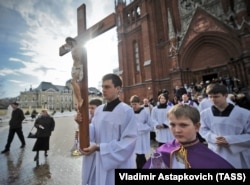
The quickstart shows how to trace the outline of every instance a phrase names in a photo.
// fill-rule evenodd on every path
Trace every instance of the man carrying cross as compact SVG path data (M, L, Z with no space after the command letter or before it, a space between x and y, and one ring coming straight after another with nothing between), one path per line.
M115 185L115 169L124 168L135 168L135 160L134 151L137 135L137 126L135 122L135 116L132 108L128 105L120 101L119 97L122 86L122 82L119 76L115 74L107 74L102 79L102 86L103 98L107 101L106 105L100 105L95 111L95 115L92 122L94 129L94 139L96 144L90 146L85 140L89 141L88 114L88 101L87 71L86 56L85 49L79 49L80 54L77 52L81 58L81 63L74 63L75 70L83 69L83 73L79 73L77 72L72 75L72 83L76 82L78 86L74 90L75 95L80 92L83 102L81 105L81 99L77 100L79 104L77 105L78 110L75 120L79 125L80 143L80 150L82 154L87 156L92 154L96 154L96 185ZM83 34L78 35L74 40L67 39L68 42L66 46L69 47L73 58L75 61L75 52L74 48L76 43L77 46L90 37L96 36L115 26L115 15L111 14L97 24L87 30L83 30ZM84 15L83 17L78 18L78 29L82 29L82 20L85 23L85 5L78 8L78 15ZM65 45L60 48L60 55L67 53ZM81 79L81 74L84 77Z
M80 150L82 154L88 156L95 153L96 161L96 185L115 185L115 169L135 168L135 156L134 152L137 136L137 125L135 121L135 117L133 109L128 105L124 103L119 100L119 96L122 86L122 82L119 76L115 74L106 74L102 79L102 85L103 97L107 102L107 104L103 104L96 108L94 117L92 123L94 127L94 138L96 144ZM77 121L81 121L81 116L82 115L78 114Z
M81 113L83 116L82 121L79 125L79 132L80 148L84 148L89 146L89 131L88 124L89 120L88 103L88 82L87 59L87 54L86 50L83 46L87 41L107 31L115 26L115 14L113 13L109 15L99 22L88 29L86 29L86 18L85 3L77 9L77 13L78 35L74 38L70 37L66 38L66 43L59 48L59 55L62 56L67 53L71 51L72 56L73 60L73 65L71 73L72 77L71 83L73 88L73 92L74 94L77 112Z

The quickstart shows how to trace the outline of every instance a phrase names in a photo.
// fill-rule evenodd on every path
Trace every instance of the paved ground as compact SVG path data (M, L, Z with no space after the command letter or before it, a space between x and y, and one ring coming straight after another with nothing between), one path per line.
M40 166L37 168L34 159L35 154L32 150L35 140L26 138L26 146L23 150L19 148L21 144L17 136L15 136L10 149L10 152L6 154L0 154L0 185L80 185L81 181L81 172L82 156L72 156L71 153L72 146L74 145L74 131L76 124L73 119L73 115L65 113L60 115L55 115L55 119L56 125L55 130L52 134L50 142L50 149L48 153L49 156L45 159L43 151L40 152ZM8 132L8 127L6 123L2 122L0 125L0 150L3 150L6 143ZM24 121L23 130L25 137L27 136L33 125L33 120ZM152 142L152 151L155 146L155 142Z

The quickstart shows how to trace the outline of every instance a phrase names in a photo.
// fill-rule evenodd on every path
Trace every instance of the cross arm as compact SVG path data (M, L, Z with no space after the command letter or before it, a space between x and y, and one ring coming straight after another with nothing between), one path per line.
M83 33L75 37L74 40L78 43L84 43L89 40L96 37L101 34L107 31L116 26L116 22L115 13L112 13L88 29ZM71 51L72 47L72 45L71 45L66 42L66 43L59 48L59 56L63 56L64 55Z

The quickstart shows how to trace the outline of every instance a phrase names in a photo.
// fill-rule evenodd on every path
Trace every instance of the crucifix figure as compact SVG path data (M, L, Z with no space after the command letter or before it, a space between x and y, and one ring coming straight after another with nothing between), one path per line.
M83 70L83 64L81 58L81 46L77 45L77 41L74 39L70 37L66 38L66 43L72 48L71 51L73 62L73 66L71 72L72 79L71 82L73 89L75 99L76 105L77 103L76 109L79 110L80 110L83 104L83 100L84 101L81 95L81 91L79 83L83 80L83 75L84 77Z
M77 22L78 34L75 38L67 37L66 39L66 43L59 48L59 55L62 56L67 53L71 51L73 63L71 74L72 78L71 82L75 99L75 103L77 104L76 109L80 113L82 117L78 119L77 123L79 124L79 131L80 147L81 149L85 148L89 146L89 121L88 98L88 82L87 59L87 53L86 48L82 46L89 40L109 30L115 26L115 14L113 13L109 15L88 29L86 29L86 7L83 3L77 10Z

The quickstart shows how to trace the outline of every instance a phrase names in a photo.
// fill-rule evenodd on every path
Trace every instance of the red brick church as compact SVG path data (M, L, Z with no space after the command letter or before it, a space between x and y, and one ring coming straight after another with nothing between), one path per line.
M118 39L119 65L118 74L122 77L124 85L122 97L125 102L129 102L129 98L134 94L144 97L153 97L156 99L158 91L162 89L166 89L172 97L175 86L182 86L185 84L199 84L203 82L221 78L227 78L231 77L240 81L242 87L250 87L250 0L136 0L128 2L125 0L115 0L116 20Z

